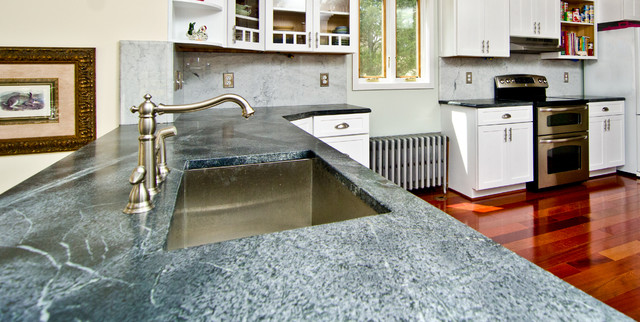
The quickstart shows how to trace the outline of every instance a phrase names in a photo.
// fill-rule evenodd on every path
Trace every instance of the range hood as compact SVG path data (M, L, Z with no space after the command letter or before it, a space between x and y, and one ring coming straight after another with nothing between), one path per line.
M541 39L537 38L515 37L510 37L510 51L514 53L535 53L552 52L556 52L561 51L559 39Z

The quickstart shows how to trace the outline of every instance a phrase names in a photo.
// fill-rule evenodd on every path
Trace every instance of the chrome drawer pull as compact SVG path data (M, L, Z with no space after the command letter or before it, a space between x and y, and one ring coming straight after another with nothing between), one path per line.
M577 106L575 107L559 107L543 108L539 108L539 111L542 112L559 112L572 111L587 110L588 107L586 106Z
M341 123L337 125L336 124L335 129L336 129L340 130L349 128L349 124L347 123Z
M512 117L511 114L507 113L503 115L502 114L502 119L510 119Z

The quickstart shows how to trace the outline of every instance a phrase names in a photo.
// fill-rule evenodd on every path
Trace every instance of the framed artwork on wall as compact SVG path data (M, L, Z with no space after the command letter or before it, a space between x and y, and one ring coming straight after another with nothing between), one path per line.
M0 47L0 155L9 155L69 151L77 149L96 139L95 80L95 48L70 48Z

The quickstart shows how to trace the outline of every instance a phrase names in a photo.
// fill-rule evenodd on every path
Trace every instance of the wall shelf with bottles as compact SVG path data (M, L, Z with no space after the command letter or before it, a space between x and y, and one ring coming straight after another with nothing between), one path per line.
M595 1L583 0L568 0L560 2L562 5L560 27L561 31L561 45L562 51L558 52L546 53L541 54L542 59L560 59L583 60L593 60L597 59L597 13L595 10Z

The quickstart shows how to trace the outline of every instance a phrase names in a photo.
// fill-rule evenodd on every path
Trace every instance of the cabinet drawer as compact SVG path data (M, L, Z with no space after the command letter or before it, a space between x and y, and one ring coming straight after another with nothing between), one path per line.
M486 108L478 109L477 111L478 125L505 124L509 123L530 122L533 120L533 106L518 106L516 107L508 107Z
M624 101L610 101L606 102L594 102L588 103L589 111L589 117L611 115L624 114Z
M322 137L337 136L357 134L368 134L369 130L369 113L361 113L359 114L345 114L337 115L315 116L313 118L313 132L316 137Z

